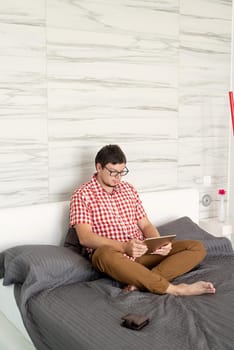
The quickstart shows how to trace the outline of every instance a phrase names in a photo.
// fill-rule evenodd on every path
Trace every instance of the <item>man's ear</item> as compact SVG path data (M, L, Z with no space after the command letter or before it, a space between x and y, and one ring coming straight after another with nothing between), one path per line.
M101 164L99 162L98 164L97 162L96 167L97 172L99 172L102 168Z

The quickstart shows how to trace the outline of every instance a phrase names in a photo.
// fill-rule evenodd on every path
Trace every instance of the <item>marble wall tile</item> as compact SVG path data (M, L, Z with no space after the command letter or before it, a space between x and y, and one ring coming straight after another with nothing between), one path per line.
M124 2L102 1L97 4L89 1L74 4L66 3L65 11L70 19L59 26L62 10L57 1L48 2L48 26L48 103L50 154L50 199L65 198L75 187L88 179L94 171L93 161L97 150L107 143L116 143L126 146L126 151L132 171L128 178L141 190L170 187L175 185L177 171L176 167L177 111L177 95L178 77L177 73L178 51L178 6L172 6L175 2L157 2L150 4L143 1ZM66 168L59 157L60 151L68 162ZM175 173L173 177L168 176L168 168ZM49 9L54 6L59 10L52 13ZM147 172L147 177L142 178L143 172ZM148 19L142 22L140 17Z
M0 179L0 207L4 207L24 205L41 202L48 200L48 148L46 135L47 135L47 120L20 118L0 118L0 162L1 166Z
M35 57L39 58L41 55L45 60L45 28L40 26L29 25L8 23L0 23L0 40L1 44L0 49L0 54L9 56L12 55L13 57L24 56Z
M230 112L228 104L228 93L223 94L223 93L216 96L207 96L200 94L196 94L186 97L180 105L180 115L178 125L180 132L180 137L186 138L187 137L205 137L203 138L212 137L227 137L227 129L229 124Z
M5 1L0 1L0 23L6 23L16 25L14 24L21 25L40 26L44 26L46 18L45 19L46 4L46 0L39 0L35 1L27 0L19 0L21 1L13 0L9 0ZM30 31L31 27L28 27L29 32Z
M0 3L0 88L0 169L0 207L8 207L48 201L48 144L47 121L46 71L45 46L46 41L45 34L45 0L34 2L28 0L16 1L11 0Z
M227 140L220 139L214 138L208 138L204 143L204 139L200 138L191 138L193 137L185 139L179 139L179 168L190 168L191 166L199 168L201 172L199 178L194 177L193 181L195 186L197 184L202 184L202 177L208 175L212 175L214 184L218 184L220 185L223 183L217 181L219 177L223 178L227 172L228 161L227 157L228 149L228 145ZM214 183L215 178L217 179Z
M148 32L153 38L160 34L163 35L169 31L172 36L177 35L172 25L174 14L177 14L179 10L179 1L172 0L148 2L144 0L111 1L105 0L94 2L90 0L74 1L63 1L62 6L60 0L47 0L47 11L48 25L55 27L72 28L82 30L87 30L91 32L116 32L126 33L135 31L141 35Z
M96 113L100 115L125 115L130 113L135 117L142 117L142 112L158 116L172 114L176 111L177 103L177 75L176 70L177 50L174 46L169 53L165 51L165 55L159 54L160 49L157 42L147 40L139 36L136 42L135 36L110 33L96 33L49 30L49 43L48 48L49 56L48 65L49 87L49 112L51 117L62 113L62 117L74 115L85 118ZM59 44L57 37L63 38ZM59 95L64 95L61 100Z
M0 141L1 145L0 154L0 201L2 207L68 199L75 188L88 180L95 170L94 158L98 149L109 143L118 143L126 153L130 172L125 180L134 184L140 192L181 187L198 187L201 197L207 191L214 199L211 208L200 208L202 217L216 215L216 188L227 185L229 107L228 94L230 78L231 0L222 1L200 0L167 0L150 2L145 0L100 0L96 1L40 0L33 2L29 0L10 0L0 4ZM212 184L208 189L202 183L204 175L212 175Z
M46 66L45 61L42 57L19 56L13 56L1 56L0 61L0 77L1 75L0 84L1 91L0 100L0 116L10 118L40 118L45 119L47 118L46 111L47 102L46 89L46 78L45 80Z
M230 12L232 4L232 0L228 0L222 1L218 0L212 1L214 0L198 0L195 2L191 0L180 0L180 10L181 14L186 15L191 15L195 18L200 18L217 19L217 18L226 20L230 21ZM222 28L220 28L220 31L222 31Z
M179 107L179 120L178 124L179 146L178 162L179 166L178 178L180 184L198 188L201 195L205 191L211 194L219 187L227 187L228 149L229 119L228 92L230 88L230 56L231 14L231 1L200 1L181 0L180 5L181 16L180 39L180 50ZM203 178L206 174L212 177L212 183L210 188L204 188ZM203 208L201 204L201 215L214 215L215 208Z

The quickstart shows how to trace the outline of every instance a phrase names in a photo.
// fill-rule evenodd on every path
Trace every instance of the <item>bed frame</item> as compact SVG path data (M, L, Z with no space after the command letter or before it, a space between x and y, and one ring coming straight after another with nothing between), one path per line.
M4 209L0 210L0 220L1 234L0 251L17 245L32 244L43 244L62 245L67 230L69 219L69 201L59 202ZM184 216L190 217L194 222L198 223L199 215L199 195L197 189L178 189L172 190L143 193L139 193L145 209L149 217L153 224L159 225L171 220ZM1 280L0 293L0 348L8 350L31 350L35 349L26 333L17 307L13 297L13 287L2 287L2 282ZM8 304L6 295L11 294L12 302L13 305Z

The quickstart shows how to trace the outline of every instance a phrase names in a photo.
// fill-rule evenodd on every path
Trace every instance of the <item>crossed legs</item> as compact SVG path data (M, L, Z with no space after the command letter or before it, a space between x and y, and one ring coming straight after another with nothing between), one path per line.
M191 270L199 263L203 260L206 254L205 249L202 243L198 241L186 240L181 241L177 241L173 243L173 248L167 256L163 256L151 254L147 254L139 258L134 261L125 256L121 253L108 246L102 246L95 251L92 258L92 263L94 267L100 271L105 273L114 279L118 281L134 287L141 290L147 290L153 293L159 294L190 295L196 295L206 293L215 293L212 283L200 281L189 285L185 284L181 284L176 286L169 282L175 278Z

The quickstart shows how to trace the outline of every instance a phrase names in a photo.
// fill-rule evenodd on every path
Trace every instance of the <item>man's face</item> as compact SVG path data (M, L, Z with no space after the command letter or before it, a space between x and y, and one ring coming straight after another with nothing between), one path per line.
M97 171L97 178L100 184L108 191L112 191L113 188L117 185L118 185L121 180L122 174L121 174L126 168L126 163L118 164L107 163L105 167L102 168L101 164L97 163L96 167Z

